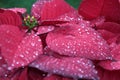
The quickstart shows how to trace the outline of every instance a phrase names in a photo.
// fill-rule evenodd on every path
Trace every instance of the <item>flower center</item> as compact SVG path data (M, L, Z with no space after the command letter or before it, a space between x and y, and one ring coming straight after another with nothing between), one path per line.
M38 26L38 23L37 18L36 20L34 16L26 15L28 16L24 18L24 21L25 25L30 29L28 30L32 30L34 27Z

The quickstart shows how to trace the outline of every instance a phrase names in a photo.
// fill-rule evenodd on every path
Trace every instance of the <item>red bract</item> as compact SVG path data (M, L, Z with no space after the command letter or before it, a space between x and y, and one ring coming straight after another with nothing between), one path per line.
M67 3L63 0L39 0L33 5L32 10L32 15L34 15L36 17L41 19L42 20L46 20L53 19L57 17L66 13L74 10L74 8L73 8Z
M10 74L8 78L0 78L0 80L74 80L71 78L63 77L59 75L46 73L35 68L30 67L26 67L24 68L20 68Z
M102 8L104 4L104 0L92 0L86 1L88 0L82 0L81 5L80 3L79 10L78 8L79 14L80 14L86 18L87 19L92 19L96 18L101 14Z
M120 33L120 24L112 22L104 22L104 23L97 26L95 27L98 29L106 30L116 34L119 33Z
M0 25L5 24L17 26L21 26L22 25L22 21L19 15L16 13L10 10L2 10L0 13Z
M4 57L8 64L11 66L17 67L17 65L22 66L23 66L34 60L39 54L42 54L42 49L41 40L38 36L34 35L30 35L29 37L29 35L25 37L23 37L23 35L20 31L18 27L14 26L6 25L1 25L0 28L1 28L0 31L1 38L0 41L1 49L1 53ZM30 53L32 54L29 54Z
M14 66L16 67L19 66L17 67L22 66L26 66L24 65L28 64L36 59L39 55L43 53L42 49L42 45L41 40L37 35L29 35L25 37L24 37L21 42L18 46L18 47L13 58L13 61L11 65L11 66L15 67Z
M115 37L116 35L113 33L104 29L99 29L101 30L97 30L106 41L110 39Z
M120 23L120 14L119 16L120 12L120 5L118 1L119 0L104 0L104 5L102 10L101 15L105 16L107 21L111 21L112 22L113 21L119 23Z
M105 69L110 70L119 70L120 68L120 61L102 61L98 64Z
M102 71L98 70L98 74L100 75L100 80L119 80L119 76L118 75L120 74L119 72L120 68L119 64L120 66L120 55L119 57L120 53L119 54L120 46L120 36L119 38L120 32L120 7L119 0L90 0L86 1L88 0L83 0L80 6L79 7L79 14L81 14L85 19L89 19L92 20L91 23L94 29L96 29L107 42L108 44L109 42L111 53L110 51L111 56L112 54L113 60L101 61L98 63L103 69L101 74L101 72ZM105 23L103 20L97 21L96 18L98 19L99 17L103 16L105 19ZM112 77L108 77L108 75L112 75ZM101 24L96 24L99 23ZM106 69L108 70L103 70ZM108 71L111 70L113 71ZM114 71L115 70L117 71Z
M6 69L8 68L7 64L4 59L2 55L0 53L0 77L4 77L8 70Z
M34 3L31 12L32 17L28 16L24 18L25 24L28 27L23 27L24 23L22 23L22 19L19 14L25 13L25 9L17 8L9 9L0 9L0 37L1 35L0 42L0 72L1 80L57 80L74 80L78 79L107 80L118 80L119 71L115 71L120 69L119 63L120 65L120 58L119 54L120 46L120 23L120 17L118 14L120 13L118 0L83 0L80 6L78 11L76 10L63 0L39 0ZM108 77L109 71L111 75L115 72L114 78L110 78ZM90 22L83 19L91 20ZM98 61L92 61L96 59ZM110 72L109 70L114 70ZM116 14L115 16L112 14Z
M120 12L120 5L118 1L119 0L88 0L90 1L86 0L83 0L81 4L81 6L80 4L78 11L79 9L79 14L80 14L86 18L87 19L92 19L96 18L100 16L105 16L106 20L109 21L113 21L119 23L120 23L120 14L119 16Z
M1 36L0 41L1 53L8 62L12 62L11 61L13 57L14 54L15 56L15 52L17 48L17 47L22 39L23 37L23 36L18 27L10 25L0 25L1 30L0 28L0 34ZM20 36L17 36L18 35Z
M72 56L76 56L88 58L94 60L99 60L110 59L111 55L110 57L110 52L108 51L110 51L108 46L101 36L99 36L99 34L91 28L90 28L86 26L85 25L81 26L74 24L64 24L59 26L61 27L57 29L52 32L50 32L47 36L46 41L49 48L56 52L57 52L61 55Z
M88 60L84 58L77 58L67 57L69 58L65 57L62 57L61 59L53 57L54 56L48 56L42 55L44 56L40 56L39 59L38 59L34 62L31 64L31 66L37 68L41 70L46 71L50 73L59 74L59 75L71 77L79 79L77 78L84 78L93 79L97 79L96 70L94 70L94 66L92 65L91 61ZM90 75L87 75L88 74Z
M119 52L120 48L120 44L116 46L116 48L115 46L111 52L115 60L120 60L120 50Z
M2 73L3 71L6 72L13 70L15 68L21 67L27 65L31 62L35 60L39 55L43 53L42 49L42 45L40 37L35 34L29 33L31 34L26 33L22 31L21 30L19 26L22 26L22 20L20 16L16 13L10 10L2 10L1 8L0 18L1 22L0 27L0 37L1 35L0 42L0 50L1 48L0 52L1 56L0 62L1 61L0 65L1 71L0 76L1 76L5 73ZM5 75L7 75L6 73Z
M102 67L97 67L98 73L99 77L100 75L100 80L119 80L119 76L120 72L119 70L111 71L100 68Z
M22 14L26 13L26 9L24 8L9 8L8 10L14 11L15 13L19 13L18 12Z

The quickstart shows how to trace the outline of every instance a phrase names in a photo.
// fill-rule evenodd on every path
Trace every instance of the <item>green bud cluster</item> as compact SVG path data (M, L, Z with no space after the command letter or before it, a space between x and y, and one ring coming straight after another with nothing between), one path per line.
M28 15L26 15L28 16L24 18L25 27L26 25L29 29L30 30L37 26L38 24L38 22L33 15L32 17Z

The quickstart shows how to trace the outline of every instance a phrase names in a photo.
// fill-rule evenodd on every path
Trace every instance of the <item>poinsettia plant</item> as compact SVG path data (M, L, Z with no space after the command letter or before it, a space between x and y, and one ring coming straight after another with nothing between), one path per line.
M71 6L64 0L37 0L33 5L31 10L31 14L27 14L25 8L13 8L7 9L1 8L0 11L0 80L119 80L120 70L120 14L120 5L119 0L82 0L82 1L78 9L75 9Z

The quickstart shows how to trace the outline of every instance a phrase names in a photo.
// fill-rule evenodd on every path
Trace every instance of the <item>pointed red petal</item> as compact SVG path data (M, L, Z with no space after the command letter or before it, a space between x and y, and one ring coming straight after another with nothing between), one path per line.
M97 67L98 74L100 78L100 80L119 80L119 78L120 70L114 70L112 71L106 70L98 66Z
M110 21L114 22L112 21L120 23L120 14L119 16L120 12L120 5L118 0L83 0L81 4L80 5L78 11L79 9L79 14L80 14L87 19L93 19L98 17L99 16L106 16L104 17L108 20L106 21Z
M120 68L120 61L102 61L98 64L105 69L110 70L119 70Z
M4 11L5 12L1 13L0 18L0 25L3 24L7 24L17 26L21 26L22 25L22 21L20 16L16 13L12 11L8 10L4 10Z
M19 44L23 37L23 35L20 31L18 27L10 25L0 25L0 38L1 36L0 41L1 53L5 59L6 60L7 60L8 64L10 60L11 61L12 60L18 45L19 45Z
M8 65L12 65L14 67L18 67L27 65L31 62L35 60L39 55L43 53L42 49L42 45L41 40L39 37L40 36L34 35L29 35L25 37L24 37L20 44L16 50L15 54L12 60L14 61L10 64Z
M61 59L50 56L41 55L36 61L31 64L31 66L37 68L46 72L52 73L54 74L58 74L63 76L67 76L75 78L84 78L93 79L97 79L96 70L95 70L93 65L90 60L83 58L66 57L61 58Z
M6 62L1 54L0 55L0 77L5 77L5 76L8 71L8 67Z
M96 25L97 29L102 29L107 30L114 33L120 33L120 24L119 24L112 22L105 22L102 24L97 26Z
M105 40L99 35L96 31L89 27L87 27L84 25L68 24L64 24L59 26L61 27L49 33L48 34L46 40L46 42L49 48L54 51L59 53L60 55L75 56L83 57L88 58L94 60L94 59L98 60L107 59L111 57L109 47Z
M103 29L101 30L97 30L106 41L115 37L116 35L113 33L109 31Z
M115 46L111 52L112 55L115 60L120 60L120 44L116 46L116 48Z
M104 5L102 10L101 13L102 16L106 16L104 17L108 20L106 21L112 21L120 23L120 5L118 0L104 0Z
M104 0L82 0L81 4L80 5L78 10L79 14L86 18L87 19L92 19L97 18L100 14L103 6Z
M0 25L2 25L2 24L9 24L9 23L6 18L8 17L3 14L0 15ZM13 20L11 21L11 25ZM13 18L12 18L13 19Z
M39 0L33 5L32 10L32 15L33 15L38 18L42 18L40 19L43 20L53 19L61 15L70 11L71 11L75 10L67 3L63 0Z

